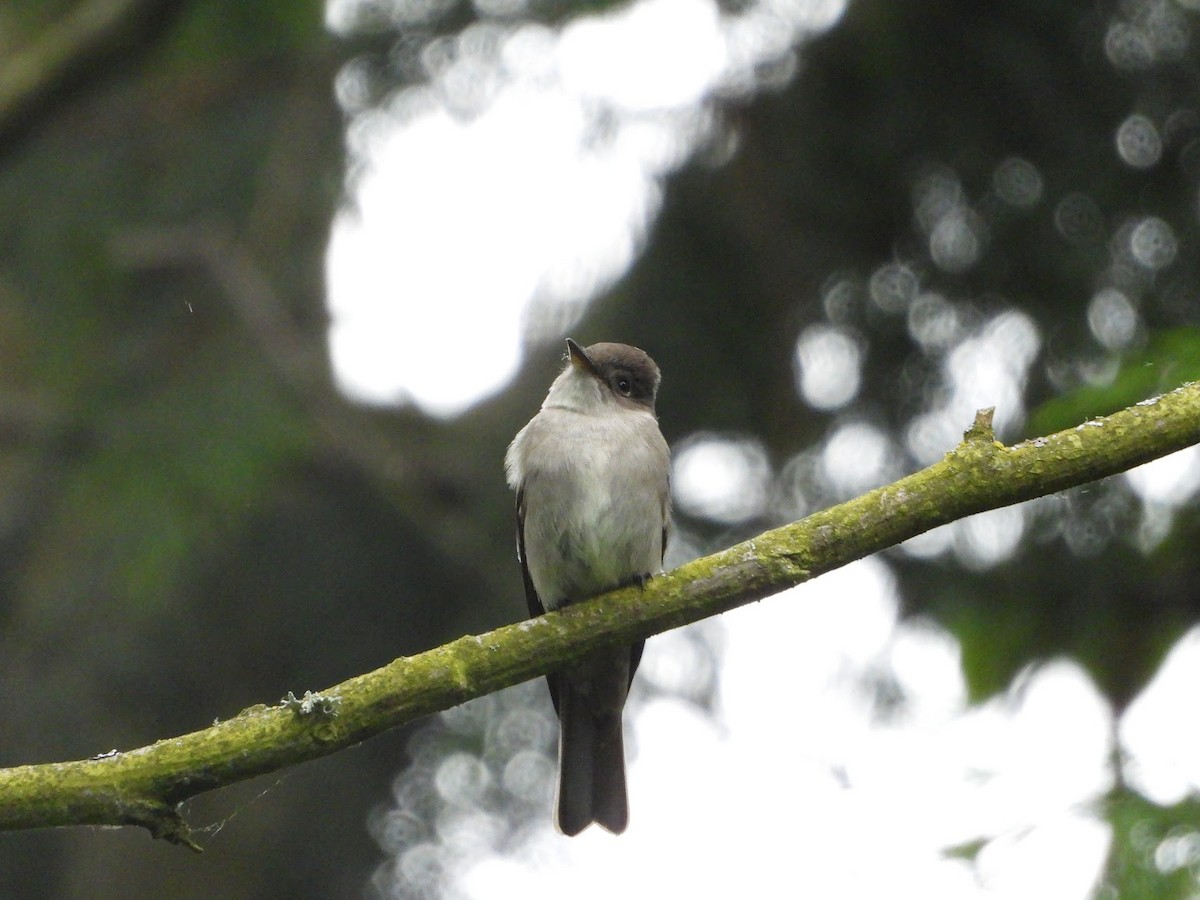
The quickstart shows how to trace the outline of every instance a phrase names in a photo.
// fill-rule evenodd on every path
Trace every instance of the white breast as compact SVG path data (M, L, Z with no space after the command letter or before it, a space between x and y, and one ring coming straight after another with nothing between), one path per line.
M616 406L594 415L558 408L544 408L515 438L505 461L511 483L524 489L526 561L535 587L547 608L590 596L661 568L662 534L668 508L669 451L651 413Z

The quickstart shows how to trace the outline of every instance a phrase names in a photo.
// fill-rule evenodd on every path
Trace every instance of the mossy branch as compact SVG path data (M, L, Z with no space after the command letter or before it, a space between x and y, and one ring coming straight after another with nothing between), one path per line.
M548 615L457 640L298 699L290 694L280 705L255 707L208 728L126 752L115 751L87 760L0 769L0 830L73 825L138 825L167 840L198 849L178 809L182 801L200 793L335 752L394 727L560 668L570 659L604 644L627 643L766 597L943 524L1112 475L1200 442L1200 383L1194 383L1103 418L1006 448L993 438L991 410L981 411L961 443L940 462L894 483L651 579L643 588L629 587Z

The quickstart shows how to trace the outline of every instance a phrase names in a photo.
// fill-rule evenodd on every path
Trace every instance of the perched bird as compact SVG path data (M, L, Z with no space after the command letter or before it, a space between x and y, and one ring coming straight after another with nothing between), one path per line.
M505 458L507 481L517 494L517 543L530 615L535 616L622 586L642 582L661 569L668 532L670 452L656 422L655 401L661 373L652 359L639 348L617 343L596 343L584 349L568 338L568 364L552 384L539 412L513 439ZM645 642L599 651L548 677L551 698L560 720L559 775L555 824L565 835L575 835L594 822L617 835L626 829L628 814L621 712Z

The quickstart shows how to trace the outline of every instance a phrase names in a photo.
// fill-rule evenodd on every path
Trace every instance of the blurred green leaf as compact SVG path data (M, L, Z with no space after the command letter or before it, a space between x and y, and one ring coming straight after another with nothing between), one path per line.
M176 36L169 46L166 61L187 69L225 59L244 59L292 52L311 53L312 48L330 39L324 28L322 3L291 0L270 0L248 3L237 0L218 0L218 2L190 3L185 16L179 24Z
M987 840L982 838L963 843L955 846L946 848L943 853L943 856L953 859L960 859L965 861L974 863L978 855L988 842Z
M35 595L54 597L81 574L93 581L101 577L130 609L149 613L174 596L209 552L239 532L246 520L260 514L279 477L309 447L306 424L257 364L219 359L225 348L215 346L210 354L198 354L168 382L101 417L94 440L70 472L53 514L43 526L38 550L29 561L27 586ZM92 560L92 565L80 569L80 560Z
M1084 387L1045 402L1030 415L1026 432L1032 436L1044 435L1077 425L1093 417L1107 414L1172 389L1183 383L1200 379L1200 328L1187 326L1156 333L1151 338L1147 347L1124 362L1116 378L1109 385Z

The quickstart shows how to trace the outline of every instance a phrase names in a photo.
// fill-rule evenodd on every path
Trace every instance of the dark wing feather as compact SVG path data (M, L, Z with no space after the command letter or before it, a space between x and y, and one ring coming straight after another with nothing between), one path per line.
M537 617L545 613L545 609L534 587L527 564L524 531L525 510L524 503L524 487L523 483L517 492L516 506L517 528L517 544L518 558L520 562L528 610L530 617Z
M524 535L525 508L524 503L524 485L517 490L516 510L517 526L517 548L524 586L528 611L531 618L541 616L546 612L532 581L527 562ZM553 673L547 676L547 683L556 715L559 711L560 681L562 677L561 673Z

